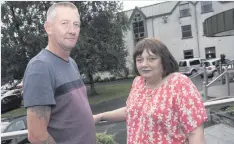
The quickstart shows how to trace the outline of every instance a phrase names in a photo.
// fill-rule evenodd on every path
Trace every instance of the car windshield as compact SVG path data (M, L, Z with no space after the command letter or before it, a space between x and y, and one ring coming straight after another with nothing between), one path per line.
M215 64L219 63L218 59L217 61L213 61L212 64L213 65L217 65Z
M187 66L186 61L180 61L179 63L179 67L182 67Z
M10 132L14 131L25 130L26 128L26 127L23 120L21 120L11 123L11 125L7 128L6 132Z
M205 66L206 67L210 66L210 63L209 62L205 62L203 63Z

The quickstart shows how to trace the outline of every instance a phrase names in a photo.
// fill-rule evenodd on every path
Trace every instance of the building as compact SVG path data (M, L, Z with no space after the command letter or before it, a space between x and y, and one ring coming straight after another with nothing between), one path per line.
M181 59L185 59L197 57L205 58L207 59L220 57L220 54L225 54L227 59L234 60L234 35L222 37L207 37L208 28L206 27L208 23L204 21L214 15L221 13L225 11L231 10L228 14L226 14L221 18L226 18L225 21L229 26L234 28L234 10L232 11L234 8L234 2L230 1L200 1L193 2L187 1L171 1L169 2L165 2L143 7L137 7L132 10L124 11L129 19L129 23L130 27L129 31L125 34L125 40L129 55L127 58L127 66L132 72L133 68L133 62L132 57L135 44L140 40L146 37L154 37L165 43L177 61ZM211 19L214 21L209 21L209 23L217 23L218 26L223 20L217 17L216 19Z

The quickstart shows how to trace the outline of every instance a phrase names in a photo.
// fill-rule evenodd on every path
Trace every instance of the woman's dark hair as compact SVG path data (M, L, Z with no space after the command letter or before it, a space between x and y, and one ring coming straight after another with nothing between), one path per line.
M167 47L161 42L158 40L154 38L144 38L144 39L137 43L136 47L135 45L135 50L133 55L134 65L134 69L137 75L138 74L139 76L139 73L136 67L136 57L142 54L145 49L146 49L149 54L149 50L150 51L161 58L161 60L163 68L163 72L162 76L163 78L174 72L177 72L179 68L178 64L175 59L169 51Z

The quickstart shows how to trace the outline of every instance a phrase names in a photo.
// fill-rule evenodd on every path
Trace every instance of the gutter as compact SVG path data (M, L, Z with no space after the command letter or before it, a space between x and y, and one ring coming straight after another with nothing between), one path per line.
M154 18L152 18L152 27L153 37L155 37L154 32L154 26L153 22Z
M200 46L199 35L198 28L197 19L197 15L196 11L197 13L196 6L197 3L194 4L195 16L195 24L197 39L197 47L198 53L198 57L200 57Z

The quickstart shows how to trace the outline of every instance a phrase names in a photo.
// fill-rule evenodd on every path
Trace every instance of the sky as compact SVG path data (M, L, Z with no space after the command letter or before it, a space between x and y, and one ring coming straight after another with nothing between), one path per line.
M124 11L132 9L134 9L136 6L141 7L154 4L158 3L163 2L162 0L158 0L144 1L140 0L142 1L125 0L123 0L123 4L124 8L123 9Z

